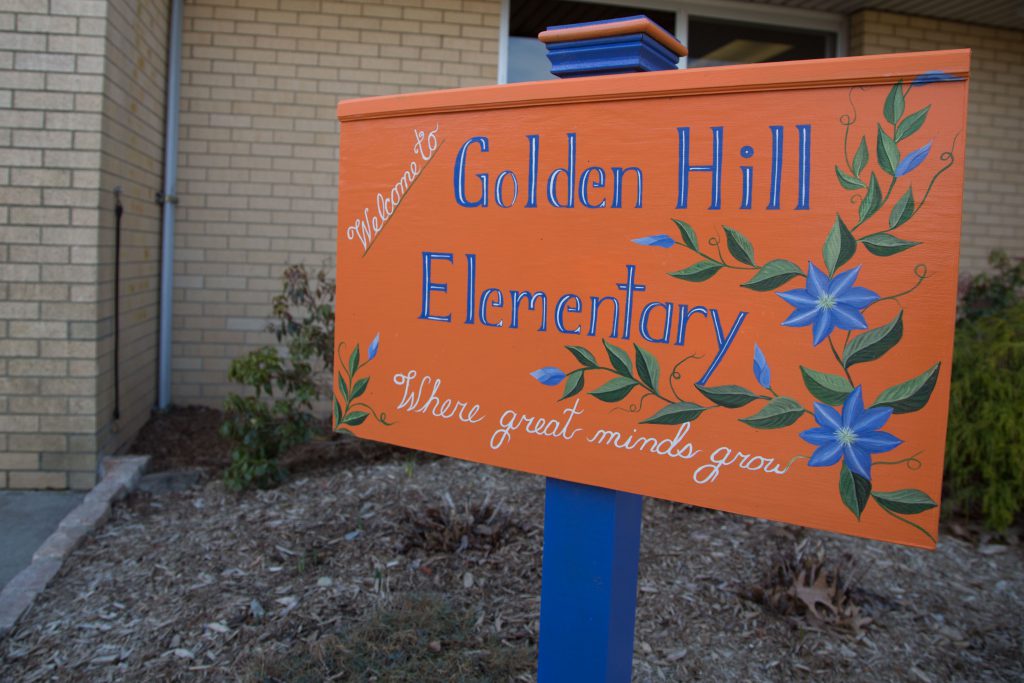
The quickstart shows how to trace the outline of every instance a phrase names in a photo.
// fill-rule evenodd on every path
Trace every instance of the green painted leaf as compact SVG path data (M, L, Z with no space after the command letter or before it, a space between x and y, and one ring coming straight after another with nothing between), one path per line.
M564 391L560 400L574 396L580 392L584 387L584 370L575 370L566 377Z
M702 282L709 279L722 268L722 264L708 260L704 260L684 269L669 273L670 276L683 280L693 282Z
M877 148L876 152L880 168L891 176L895 176L900 160L900 153L895 141L878 124L877 133Z
M654 391L657 391L660 369L657 359L649 352L634 344L637 375L641 381Z
M859 218L862 223L875 213L879 208L881 201L881 194L876 175L872 172L867 190L859 206Z
M894 319L881 327L868 330L857 336L850 339L843 352L843 365L848 368L853 365L875 360L883 355L900 341L903 332L902 309Z
M786 397L777 397L768 402L760 411L749 417L739 420L757 429L774 429L788 426L797 421L804 412L803 407L794 400Z
M743 387L736 385L726 385L714 387L710 387L701 385L695 385L698 390L711 401L720 406L731 408L736 408L744 406L758 398L758 395Z
M698 251L698 240L695 232L689 224L680 220L672 219L678 228L680 233L682 243L691 250Z
M855 175L859 177L861 172L868 162L869 154L866 139L863 135L856 151L852 164L852 169Z
M918 242L907 241L896 237L886 232L881 232L865 236L859 240L868 251L877 256L890 256L921 244Z
M350 356L349 363L349 376L352 377L354 376L358 369L360 358L360 351L358 343Z
M820 372L801 366L800 368L804 383L811 395L820 402L835 406L842 404L854 388L848 379L844 376Z
M625 377L614 377L595 391L590 392L591 395L602 401L611 403L620 401L627 396L634 387L639 384L635 380Z
M840 184L844 189L853 190L864 188L865 186L864 182L858 178L848 174L837 165L835 167L835 171Z
M368 377L357 380L354 384L352 388L351 399L353 400L362 395L365 391L370 380L370 378Z
M339 424L341 419L341 406L336 397L335 397L333 401L333 421L335 425Z
M829 275L833 276L836 270L848 261L854 255L857 245L857 241L847 227L839 215L837 214L832 228L829 233L824 244L823 251L824 263L828 269Z
M908 137L917 131L922 126L926 119L930 106L909 115L899 123L896 129L895 140L898 142Z
M907 381L888 388L879 395L872 407L891 407L896 414L913 412L919 410L925 406L930 398L936 384L941 363L937 363L924 373Z
M341 419L341 424L356 426L361 424L365 421L369 414L369 413L362 411L351 411Z
M746 237L739 232L727 226L723 226L726 234L727 246L730 253L736 260L746 265L755 265L754 248Z
M784 284L794 277L804 275L803 271L795 264L785 259L775 259L767 263L749 280L741 286L757 291L770 291Z
M339 390L346 402L350 400L349 388L341 372L337 373L338 384Z
M902 81L898 81L891 89L884 103L883 113L887 121L895 126L903 115L905 108L905 101L902 86Z
M585 348L580 346L569 345L565 347L580 363L586 367L595 368L599 366L595 358L591 352Z
M897 491L887 492L875 492L871 495L879 505L893 513L909 515L923 512L936 507L937 503L922 491L915 489L902 489Z
M610 343L606 340L602 340L613 369L621 375L631 378L633 374L631 361L627 353L620 348Z
M908 188L906 192L897 202L893 207L890 213L889 222L890 229L895 229L910 219L914 215L915 205L912 188Z
M682 424L693 420L700 416L703 411L707 410L707 407L684 401L668 405L660 410L652 416L640 422L644 424L653 424L676 425Z
M855 515L859 519L869 499L872 487L870 481L851 471L844 464L841 469L839 483L840 496L842 501Z

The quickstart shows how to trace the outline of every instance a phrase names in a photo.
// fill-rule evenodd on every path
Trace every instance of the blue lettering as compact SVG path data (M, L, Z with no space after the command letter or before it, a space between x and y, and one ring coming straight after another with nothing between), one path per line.
M604 187L605 183L605 173L603 169L599 167L589 167L582 173L580 178L579 193L581 203L587 208L604 208L606 205L606 200L602 199L599 204L594 204L590 203L588 193L591 186L595 189ZM593 181L588 180L592 172L596 172L597 179Z
M710 312L719 349L711 364L697 384L704 385L710 378L721 362L731 345L734 341L742 323L748 314L745 312L740 312L727 335L723 335L723 331L718 311L714 309Z
M797 125L799 143L798 166L798 199L796 210L809 210L810 170L811 136L811 125Z
M598 320L600 305L606 301L610 301L614 306L614 314L610 337L613 338L618 338L619 316L619 301L614 297L609 296L603 297L591 296L591 302L590 325L589 327L588 336L595 336Z
M612 208L622 208L622 181L625 173L631 171L635 172L637 187L636 201L634 208L642 208L643 183L641 170L636 167L626 167L628 168L612 167L613 179L613 199Z
M670 339L670 333L674 308L672 304L668 302L653 302L647 304L643 309L640 317L639 328L642 337L647 341L657 343L669 343ZM648 326L649 316L655 308L663 308L665 312L665 320L662 338L653 338L648 331Z
M707 172L711 174L711 201L708 209L717 210L721 208L722 151L723 144L723 127L711 127L712 135L712 160L710 164L697 166L690 163L690 127L678 127L678 185L677 208L686 209L688 204L689 176L691 172Z
M781 175L782 175L784 132L783 126L770 126L772 138L772 150L771 171L768 210L778 210L780 207Z
M699 314L704 315L706 318L708 314L708 309L702 306L698 306L691 308L685 305L679 304L679 321L677 331L676 345L681 346L685 344L685 338L686 330L689 319L692 315Z
M547 196L550 205L557 208L573 208L575 204L575 188L574 190L576 159L576 133L567 133L568 141L568 156L567 167L555 169L549 176L547 188ZM557 192L557 180L560 175L565 175L567 184L567 202L563 205L558 201Z
M492 324L487 317L487 308L488 302L492 295L496 295L495 300L489 304L494 308L502 308L504 303L503 295L501 291L495 288L487 288L483 293L480 300L479 313L480 320L483 325L493 327L503 327L503 320Z
M488 181L488 174L477 174L476 177L480 180L481 190L481 198L471 202L466 198L466 157L469 148L473 143L478 144L483 152L488 152L488 137L474 136L467 140L460 149L457 155L454 170L454 183L455 199L459 205L470 208L479 206L486 207L488 203L487 191Z
M422 280L421 313L418 318L422 319L446 322L451 322L451 314L440 316L430 313L430 292L448 292L447 284L435 283L431 281L432 262L437 259L453 263L453 253L422 252Z
M570 334L580 334L582 327L578 324L574 330L569 330L564 327L564 312L579 313L582 309L582 305L580 297L574 294L566 294L559 298L556 304L555 313L555 319L556 327L559 332ZM572 306L565 308L570 301L574 302Z
M495 202L502 208L508 208L515 204L518 194L518 181L513 171L505 170L498 175L495 185ZM513 184L513 195L512 200L508 203L503 202L503 184L506 177L510 177Z
M626 292L622 339L627 341L630 337L630 330L632 323L632 315L634 292L646 291L646 285L635 284L635 279L636 265L627 265L627 275L626 282L617 284L617 288ZM592 322L592 326L596 323Z
M513 290L509 292L511 296L512 314L510 328L518 328L519 324L520 303L525 299L527 302L529 311L535 310L537 300L540 299L541 303L541 324L537 331L546 331L548 306L547 303L547 295L543 292L532 293L528 291L519 291Z

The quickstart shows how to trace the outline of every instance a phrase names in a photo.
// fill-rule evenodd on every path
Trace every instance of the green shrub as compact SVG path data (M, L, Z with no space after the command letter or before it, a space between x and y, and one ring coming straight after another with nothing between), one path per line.
M274 298L273 310L276 321L268 326L287 351L283 356L276 347L263 347L232 361L228 375L230 380L251 388L248 395L229 394L225 404L225 417L220 433L232 442L231 462L225 473L225 483L234 490L273 487L282 481L286 473L278 461L287 448L306 442L314 435L317 421L313 413L313 402L325 393L331 376L334 318L334 284L321 269L312 279L303 265L286 268L282 293Z
M1024 499L1024 302L1008 303L1004 299L997 304L999 315L993 315L993 305L985 308L985 314L970 315L959 323L956 331L947 445L946 478L948 496L959 513L983 519L987 526L997 530L1004 529L1019 517Z
M1002 250L993 250L988 258L993 272L966 276L961 281L958 317L970 320L989 315L997 314L1021 301L1024 294L1024 259L1012 259Z

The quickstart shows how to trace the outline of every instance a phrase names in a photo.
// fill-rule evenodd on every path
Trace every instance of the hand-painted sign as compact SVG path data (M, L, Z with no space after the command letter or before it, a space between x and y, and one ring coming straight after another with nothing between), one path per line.
M968 62L966 50L569 80L375 98L338 104L341 125L335 425L363 437L574 481L861 536L933 547L941 483L957 275Z

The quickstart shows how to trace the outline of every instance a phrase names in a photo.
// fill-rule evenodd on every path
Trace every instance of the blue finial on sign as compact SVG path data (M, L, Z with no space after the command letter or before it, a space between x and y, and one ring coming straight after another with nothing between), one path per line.
M539 35L539 39L547 45L547 53L552 66L551 73L561 78L655 71L675 69L679 58L687 54L686 48L669 33L645 16L634 16L621 19L573 24L550 27Z

